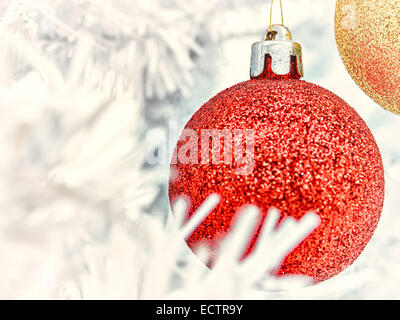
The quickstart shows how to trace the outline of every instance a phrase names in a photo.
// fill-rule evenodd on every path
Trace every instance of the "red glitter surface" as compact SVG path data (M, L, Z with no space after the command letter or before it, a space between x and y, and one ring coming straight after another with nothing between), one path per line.
M299 219L312 210L319 215L322 221L320 226L293 251L285 258L277 274L295 274L311 276L317 282L325 280L337 274L355 261L370 240L378 224L384 201L384 173L380 152L370 131L355 110L334 94L319 86L295 79L274 80L268 79L254 79L236 85L218 94L197 111L185 128L195 129L199 137L201 129L255 129L255 166L253 172L246 176L236 174L237 165L216 164L200 164L201 151L199 147L199 164L172 164L169 191L171 203L179 196L186 196L190 201L189 218L211 193L218 193L221 197L221 203L192 234L186 243L193 249L200 244L206 244L215 249L220 241L229 230L235 215L240 207L247 204L257 205L262 211L263 218L260 222L259 230L270 208L274 207L282 211L282 219L289 216ZM251 251L258 235L257 231L247 253ZM176 151L187 142L183 140L178 142Z

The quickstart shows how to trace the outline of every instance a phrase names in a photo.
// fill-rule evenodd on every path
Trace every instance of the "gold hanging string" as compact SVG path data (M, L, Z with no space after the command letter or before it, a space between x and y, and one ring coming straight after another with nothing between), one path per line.
M270 28L272 31L272 24L273 8L274 0L271 0L270 15ZM280 7L281 13L282 25L284 25L284 18L283 9L282 0L280 0Z

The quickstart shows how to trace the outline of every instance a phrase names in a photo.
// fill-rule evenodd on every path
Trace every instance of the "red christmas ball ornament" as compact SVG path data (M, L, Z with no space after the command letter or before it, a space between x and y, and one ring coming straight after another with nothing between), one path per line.
M371 238L380 218L384 200L384 172L380 153L373 136L363 120L347 103L331 92L319 86L300 80L303 73L300 45L292 41L290 31L282 25L275 25L269 28L265 40L253 45L251 72L251 80L236 85L218 94L199 109L187 124L175 150L176 161L171 164L172 171L169 188L171 204L179 197L184 196L190 200L189 217L195 212L211 193L218 193L221 197L221 203L199 226L186 241L192 250L204 243L215 249L230 229L239 208L248 204L257 205L262 211L263 217L246 254L250 254L257 239L258 233L270 208L274 207L282 211L282 219L288 217L299 219L312 210L321 217L321 225L284 259L277 275L307 275L319 282L335 276L356 260ZM242 140L235 139L241 133Z

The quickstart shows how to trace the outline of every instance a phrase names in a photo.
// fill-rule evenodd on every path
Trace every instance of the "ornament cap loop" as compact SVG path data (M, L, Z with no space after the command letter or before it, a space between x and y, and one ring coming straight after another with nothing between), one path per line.
M262 75L266 68L267 57L270 57L272 72L279 76L288 75L291 71L293 59L295 59L295 72L299 77L303 77L302 48L300 44L292 41L292 36L290 30L286 27L282 25L273 25L268 28L261 42L253 44L252 49L251 68L250 72L251 78L256 78Z

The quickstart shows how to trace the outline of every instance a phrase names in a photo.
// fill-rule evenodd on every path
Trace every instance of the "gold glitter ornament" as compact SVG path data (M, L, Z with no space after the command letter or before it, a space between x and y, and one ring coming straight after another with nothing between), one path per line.
M400 115L400 0L338 0L336 6L335 27L336 39L340 54L345 65L352 78L364 92L385 109Z

